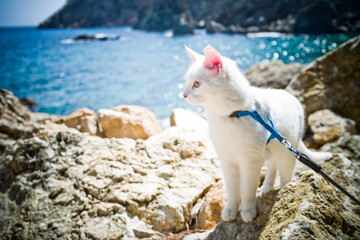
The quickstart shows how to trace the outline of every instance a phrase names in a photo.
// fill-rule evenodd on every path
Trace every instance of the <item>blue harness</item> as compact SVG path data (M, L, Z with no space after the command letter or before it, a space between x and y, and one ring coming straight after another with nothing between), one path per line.
M228 117L234 117L238 118L246 116L250 116L264 127L271 134L267 141L266 145L274 138L278 139L280 143L281 143L289 150L294 153L295 157L301 162L309 167L313 170L318 173L331 183L355 202L360 205L360 201L348 192L336 182L325 173L321 170L321 166L312 160L303 153L298 150L293 149L290 142L285 139L277 130L272 120L270 115L266 116L269 122L268 124L255 109L252 111L235 111Z
M270 125L264 120L256 110L255 110L251 112L249 111L236 111L231 114L230 117L234 117L239 118L241 117L250 115L253 119L260 123L263 127L271 133L270 137L268 139L266 144L268 144L271 140L275 138L279 140L281 142L283 142L285 138L280 135L275 126L272 120L270 115L269 114L267 118L270 124Z

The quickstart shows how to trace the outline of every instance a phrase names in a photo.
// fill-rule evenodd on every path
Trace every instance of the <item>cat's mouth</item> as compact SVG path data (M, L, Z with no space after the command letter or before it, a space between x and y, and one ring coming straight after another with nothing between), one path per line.
M202 101L197 97L196 96L188 95L186 93L186 98L185 96L185 92L184 95L184 99L189 103L193 105L200 105Z

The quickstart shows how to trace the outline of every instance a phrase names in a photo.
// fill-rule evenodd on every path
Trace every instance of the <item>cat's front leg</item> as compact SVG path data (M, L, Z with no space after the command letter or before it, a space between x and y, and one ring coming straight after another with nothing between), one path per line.
M225 207L222 212L222 219L225 221L230 221L235 219L236 218L239 207L240 201L240 194L239 190L240 184L239 167L235 164L233 164L227 161L222 161L222 166L225 183L226 190L227 194L227 202Z
M262 162L258 162L254 161L251 161L251 165L247 166L241 166L241 185L240 189L241 193L241 217L244 222L250 222L257 216L256 203L256 192L260 173L262 164Z

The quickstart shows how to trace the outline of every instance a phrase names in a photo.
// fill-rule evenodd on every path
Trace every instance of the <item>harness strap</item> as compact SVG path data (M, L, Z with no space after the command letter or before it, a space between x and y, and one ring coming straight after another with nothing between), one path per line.
M281 136L279 132L277 130L272 120L270 115L267 116L268 122L269 120L270 125L264 120L256 110L255 110L251 112L249 111L236 111L231 114L230 117L234 117L239 118L245 116L249 116L249 115L255 120L260 123L263 127L271 133L270 137L268 139L266 144L268 144L271 140L275 138L282 142L286 139L285 138Z

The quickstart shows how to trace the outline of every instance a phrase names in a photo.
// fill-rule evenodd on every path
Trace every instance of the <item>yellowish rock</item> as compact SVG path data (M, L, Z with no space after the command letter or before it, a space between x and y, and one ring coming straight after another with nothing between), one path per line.
M200 211L198 217L199 228L204 229L211 229L215 227L216 227L217 223L221 221L222 220L221 215L222 210L224 207L224 201L225 203L224 196L225 194L224 189L224 185L223 180L219 180L208 192L205 196L205 200L200 209Z
M137 106L124 105L120 105L111 109L100 109L98 112L98 117L104 136L110 138L112 137L121 138L125 137L135 139L141 138L142 139L146 139L162 131L162 129L159 125L157 121L154 113L143 107Z
M78 110L77 110L68 116L60 118L60 119L55 122L60 123L62 123L66 125L71 128L75 128L81 132L86 132L92 135L96 135L97 133L97 122L95 112L87 108L83 108Z
M309 115L308 119L308 123L313 133L313 138L316 143L321 145L327 143L332 142L336 140L347 132L353 134L356 132L355 125L355 121L351 120L352 119L343 118L336 114L330 110L326 109L324 110L320 110L313 113Z

